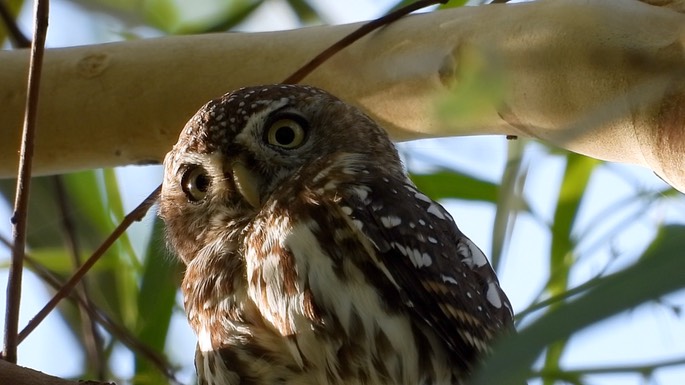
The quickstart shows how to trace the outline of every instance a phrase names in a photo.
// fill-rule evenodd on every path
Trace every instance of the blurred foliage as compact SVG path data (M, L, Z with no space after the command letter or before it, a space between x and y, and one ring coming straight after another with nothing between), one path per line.
M10 14L16 17L22 8L24 4L24 0L3 0L6 7ZM2 44L8 37L8 29L4 24L0 22L0 47Z
M549 181L551 191L558 191L552 221L546 224L551 237L548 258L549 277L546 286L529 308L520 313L525 319L536 309L537 318L526 325L519 334L503 341L473 384L520 384L531 375L543 378L545 384L558 383L559 378L574 383L584 383L582 373L566 373L560 362L569 340L575 333L595 323L684 287L685 258L681 258L685 245L685 226L661 226L657 237L634 265L609 275L602 275L578 287L569 287L569 279L579 259L578 246L588 233L577 230L576 217L586 198L591 179L602 166L602 162L552 149L548 157L566 160L560 181ZM159 367L165 365L172 373L177 367L166 363L170 322L174 315L184 317L176 301L181 268L175 260L166 255L161 239L163 230L159 220L154 220L150 237L144 239L142 251L126 236L121 238L88 275L87 292L90 300L119 326L131 334L123 336L114 329L98 329L99 348L108 366L115 346L126 345L135 352L133 378L128 380L135 384L159 384L171 381ZM64 280L74 268L74 251L65 246L64 209L72 215L78 254L85 259L125 216L121 195L124 190L113 170L92 170L62 176L68 198L64 202L57 199L54 177L35 178L32 186L28 241L32 258ZM429 173L413 173L412 178L422 191L435 199L481 202L494 206L496 211L493 228L492 261L497 268L505 258L523 258L507 255L507 245L518 216L528 215L539 220L529 201L540 197L534 192L523 193L530 165L525 161L530 142L519 140L508 142L507 162L500 180L489 181L468 171L444 167ZM123 21L123 25L145 24L168 34L202 33L228 30L237 26L266 2L261 0L209 0L191 1L169 0L69 0L89 12L106 14ZM487 58L487 50L463 48L461 54L467 58L459 92L440 102L438 107L448 124L451 119L478 121L479 111L502 92L503 79L499 78L497 64ZM67 303L59 310L73 334L88 352L87 332L79 308ZM303 24L319 23L323 18L314 3L304 0L287 0L286 3ZM675 190L641 191L637 188L631 202L646 208L658 201L679 195ZM95 378L98 357L88 354L81 378ZM0 193L9 204L14 200L14 181L0 181ZM4 0L15 15L23 1ZM534 372L531 368L535 360L543 356L541 369ZM145 348L160 353L158 357L142 354ZM452 1L443 7L461 6L467 1ZM0 42L7 38L5 29L0 28ZM103 376L111 378L109 366ZM396 8L411 1L397 2Z
M504 97L504 92L507 80L503 77L502 62L489 52L488 47L477 47L464 43L457 48L453 55L459 58L459 65L453 78L458 85L452 85L451 92L436 102L436 108L441 119L447 126L452 122L459 122L460 127L470 124L476 126L484 126L481 121L493 105L500 105Z
M685 225L667 225L662 227L654 240L637 263L617 273L596 278L590 288L577 298L561 306L550 307L546 315L538 319L523 329L516 335L504 340L486 364L473 381L471 385L503 384L521 384L528 377L530 368L543 350L548 348L553 341L566 341L576 332L618 313L638 306L685 287L685 283L682 274L685 269L685 259L682 254L685 249ZM543 379L551 383L560 379L582 384L582 373L575 374L576 378L569 378L558 365L550 365L547 359L541 373ZM498 370L491 370L494 366Z
M116 0L70 0L71 2L88 10L104 13L124 21L124 25L142 24L155 28L166 34L194 34L227 31L237 26L264 4L265 0L206 0L184 1L160 0L130 0L126 1ZM310 3L304 0L287 0L287 4L302 24L316 23L321 20L319 13Z
M600 162L591 158L575 154L567 154L566 159L566 167L558 195L553 223L551 227L552 239L549 257L550 275L546 287L547 293L552 296L560 295L569 289L568 284L572 268L576 257L575 253L576 247L572 234L576 218L591 176L595 168ZM563 353L565 349L567 340L560 340L547 346L544 366L546 370L558 370ZM557 303L549 305L548 312L552 312L564 304ZM544 385L550 385L554 382L550 379L544 379Z
M132 331L137 338L155 351L163 352L170 318L180 277L177 263L166 256L160 240L161 224L157 221L145 256L136 254L127 236L120 237L113 247L102 257L88 275L88 297L105 314L122 328ZM63 281L75 270L74 253L65 245L65 228L59 206L64 205L74 219L73 230L81 247L75 251L82 256L88 256L106 238L125 215L121 200L120 191L113 169L74 173L62 176L68 197L67 201L60 202L55 188L54 177L40 177L33 180L30 199L28 244L31 259ZM86 348L80 309L67 303L59 308L72 333ZM0 192L9 205L13 200L14 180L1 180ZM100 350L109 357L117 341L108 337L106 345L100 346ZM142 372L151 372L150 363L138 355L136 363ZM96 378L96 373L86 369L98 367L92 362L86 362L83 377ZM159 378L159 370L155 368L153 373ZM98 358L90 356L87 361ZM161 383L153 380L150 384Z

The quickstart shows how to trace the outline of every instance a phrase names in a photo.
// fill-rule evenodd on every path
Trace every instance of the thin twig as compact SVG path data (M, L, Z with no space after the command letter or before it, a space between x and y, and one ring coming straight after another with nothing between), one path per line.
M66 244L72 258L74 269L77 269L82 263L75 224L73 220L66 189L63 181L63 177L59 175L54 175L52 179L54 183L56 195L55 198L61 218L63 234ZM91 315L79 307L79 314L81 319L83 340L86 349L88 360L92 365L92 368L98 380L103 381L105 376L105 363L102 338ZM92 306L92 301L89 295L87 276L83 278L75 290L89 306Z
M538 376L542 378L564 378L568 376L575 377L586 375L629 373L637 373L645 375L650 375L655 371L662 368L677 366L685 366L685 357L681 357L672 359L645 364L631 365L624 365L604 367L586 368L567 370L542 370L538 372L533 372L531 376Z
M10 37L13 42L15 47L22 48L27 48L31 46L31 41L22 33L17 24L9 8L4 0L0 0L0 18L6 27Z
M296 84L300 82L315 69L328 60L334 55L361 38L381 27L389 24L414 11L439 3L443 4L448 2L448 0L420 0L416 2L408 5L397 10L372 21L365 23L356 30L341 39L327 48L284 80L283 83L288 84Z
M580 285L565 291L559 294L533 304L519 312L516 316L516 318L519 322L530 314L538 310L542 309L551 305L560 303L572 297L588 291L600 284L605 277L596 276ZM540 297L541 293L537 296Z
M40 81L45 41L48 27L49 0L37 0L35 4L34 38L31 48L28 81L28 88L19 162L18 175L13 215L11 220L13 225L13 237L12 260L9 272L7 292L7 303L5 325L5 332L4 359L16 364L18 339L17 333L21 295L21 287L23 267L23 261L26 239L28 200L29 195L38 103L39 97Z
M140 204L128 214L97 249L60 289L55 294L52 298L36 315L19 334L19 342L23 341L44 319L57 305L59 302L69 294L82 278L92 267L112 244L119 238L134 221L140 221L145 215L150 208L158 199L161 189L161 184Z

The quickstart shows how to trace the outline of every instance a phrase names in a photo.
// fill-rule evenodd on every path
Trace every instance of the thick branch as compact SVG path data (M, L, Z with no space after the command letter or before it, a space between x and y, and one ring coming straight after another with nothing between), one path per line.
M431 136L486 134L510 134L535 137L567 149L602 159L645 165L685 192L685 93L683 44L685 15L632 0L559 0L520 4L467 7L406 18L350 46L303 81L327 89L343 99L360 105L400 140ZM257 34L224 34L168 38L51 50L46 53L43 93L34 171L44 174L77 169L160 161L189 117L205 102L239 86L277 82L357 26L349 25ZM10 176L14 172L28 55L25 51L0 52L0 137L0 176ZM460 96L465 88L486 89L496 78L498 82L477 101L476 112L445 120L435 114L436 101L451 94ZM461 98L473 103L468 92Z
M57 377L51 376L35 370L15 365L0 359L0 384L25 385L80 385L89 384L96 385L105 383L95 382L86 382L65 380Z

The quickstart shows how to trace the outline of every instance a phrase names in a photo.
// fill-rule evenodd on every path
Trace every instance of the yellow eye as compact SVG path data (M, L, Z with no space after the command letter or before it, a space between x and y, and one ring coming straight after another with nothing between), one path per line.
M304 141L305 137L305 131L302 125L296 120L289 118L282 118L274 121L268 128L266 138L269 144L288 149L298 148Z
M181 186L188 199L193 202L199 202L205 198L210 184L210 179L206 171L203 167L195 165L191 165L184 173L181 180Z

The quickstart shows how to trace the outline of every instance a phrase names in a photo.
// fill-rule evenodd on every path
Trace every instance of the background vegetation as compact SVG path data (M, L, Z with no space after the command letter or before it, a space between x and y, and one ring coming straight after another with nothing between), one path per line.
M515 305L522 334L493 359L490 383L504 383L496 377L519 371L534 378L530 383L672 383L685 377L685 328L682 317L685 281L682 251L685 246L685 199L646 170L606 163L525 140L507 141L503 138L462 138L401 144L401 149L416 183L431 197L442 200L451 209L460 227L487 251ZM135 226L112 247L66 304L20 350L20 363L32 362L30 357L49 356L62 371L54 374L76 378L107 379L137 384L192 383L194 342L184 324L183 309L177 288L183 269L164 249L161 222L152 214ZM24 285L25 296L44 300L43 290L52 291L112 231L126 213L160 182L162 173L158 167L93 170L33 180L28 237L31 276ZM278 1L238 0L173 1L169 0L54 0L52 8L87 14L95 21L79 27L63 17L52 21L49 34L74 42L89 43L173 34L194 34L286 26L293 21L305 25L342 21L332 2L300 0ZM401 4L367 5L356 14L359 20ZM9 209L14 195L14 180L1 180L0 191ZM14 16L31 4L4 0ZM24 305L22 326L37 305ZM10 49L7 31L0 26L0 40ZM9 244L7 227L0 230L3 244ZM594 324L622 311L620 319ZM465 1L452 1L448 6L461 6ZM26 26L26 16L19 16L19 24ZM589 350L592 363L582 359ZM9 248L2 248L0 254L9 256ZM603 338L614 333L618 338Z

